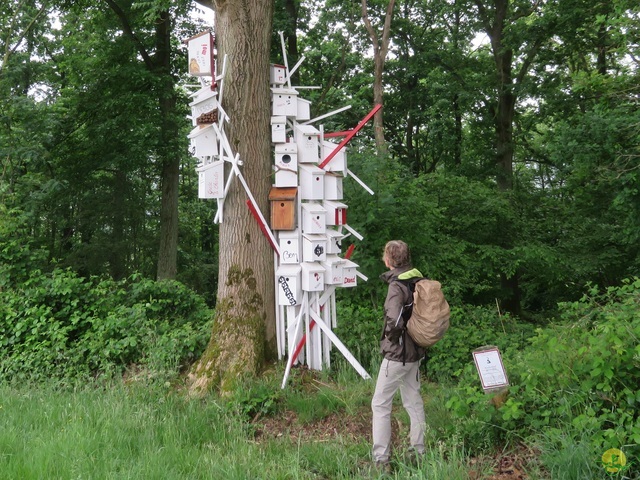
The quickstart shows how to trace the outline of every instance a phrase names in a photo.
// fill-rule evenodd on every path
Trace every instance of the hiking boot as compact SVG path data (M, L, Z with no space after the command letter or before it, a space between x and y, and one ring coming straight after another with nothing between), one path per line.
M383 462L385 461L376 461L374 464L374 469L378 474L385 475L391 475L392 473L392 469L391 465L389 461Z

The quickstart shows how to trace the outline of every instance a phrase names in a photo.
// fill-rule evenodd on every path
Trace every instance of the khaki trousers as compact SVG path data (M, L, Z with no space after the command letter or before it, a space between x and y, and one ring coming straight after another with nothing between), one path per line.
M371 403L373 415L372 420L373 447L372 452L374 462L389 462L390 454L391 430L391 418L393 397L399 388L403 405L410 418L410 443L417 453L423 454L425 450L424 445L425 419L423 401L420 393L419 370L420 362L404 363L383 359L377 379L375 391Z

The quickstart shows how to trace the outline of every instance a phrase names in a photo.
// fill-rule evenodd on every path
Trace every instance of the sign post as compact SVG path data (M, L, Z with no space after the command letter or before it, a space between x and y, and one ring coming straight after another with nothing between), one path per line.
M481 382L483 390L487 393L502 390L509 386L509 382L504 367L498 347L494 346L485 346L477 349L472 352L474 360Z

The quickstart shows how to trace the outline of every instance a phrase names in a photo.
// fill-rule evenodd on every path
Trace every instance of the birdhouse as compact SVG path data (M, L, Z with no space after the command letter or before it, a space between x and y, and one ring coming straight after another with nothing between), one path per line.
M298 121L305 121L310 120L310 108L311 102L307 100L297 97L297 113L296 117Z
M296 144L298 145L298 157L299 163L312 163L317 164L319 160L320 154L319 144L320 132L314 127L310 125L298 125L295 126L294 132Z
M282 116L297 117L297 91L293 89L276 88L272 88L272 116Z
M343 270L344 260L336 255L328 255L326 259L322 264L325 269L325 283L333 285L343 285Z
M343 200L343 179L342 175L337 174L333 172L326 172L324 179L324 198L327 200Z
M324 197L324 181L325 171L313 165L299 165L300 196L301 200L322 200Z
M336 226L343 225L347 224L347 205L343 203L335 201L325 200L323 203L326 213L326 225L331 225Z
M297 187L281 188L273 187L269 194L269 198L271 206L271 230L294 230L296 227L296 201Z
M219 161L196 168L199 180L198 187L198 197L204 199L223 198L224 194L224 161Z
M196 76L215 76L214 45L214 37L210 31L206 31L186 40L188 47L189 74Z
M327 239L327 255L336 255L341 253L341 243L345 236L344 234L333 229L327 228L325 232Z
M297 264L301 263L300 246L299 234L297 230L295 231L283 231L278 234L278 239L280 254L280 264Z
M313 292L324 290L325 282L325 269L320 263L303 262L301 265L302 287L302 291Z
M353 287L357 286L357 269L358 265L355 263L347 259L344 259L343 268L342 267L343 273L343 278L342 287Z
M303 262L320 262L326 260L326 248L327 240L326 236L319 234L303 234L302 240L303 248Z
M282 65L274 64L270 64L270 85L284 85L286 78L286 66Z
M325 232L326 228L326 211L319 203L302 203L302 229L303 233L314 234L321 234Z
M297 265L285 265L278 268L276 272L276 280L278 292L278 304L284 306L293 306L299 304L302 296L301 293L301 268Z
M289 188L298 186L298 174L294 171L281 169L277 169L275 175L275 187L282 188Z
M286 116L275 116L271 118L271 125L272 139L272 143L286 143Z
M297 145L294 143L283 143L275 145L275 165L277 169L282 169L289 170L294 172L298 172L298 164Z
M192 155L200 158L208 156L213 156L218 154L218 139L212 125L202 127L198 126L193 129L188 136L190 140L191 150L190 149Z
M213 112L215 112L218 107L217 96L217 92L209 86L197 91L193 96L193 100L189 105L191 109L192 124L195 126L200 124L213 123L215 122L200 121L197 119L201 119L206 116L210 116L213 121Z
M347 176L347 167L346 154L345 147L342 147L337 153L329 162L324 168L327 171L335 172L339 172L343 174L343 176ZM322 146L322 160L326 159L338 146L336 143L324 140Z

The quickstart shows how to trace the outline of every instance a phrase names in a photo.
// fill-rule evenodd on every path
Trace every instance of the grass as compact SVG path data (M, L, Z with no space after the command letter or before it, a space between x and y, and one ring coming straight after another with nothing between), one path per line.
M74 388L51 385L0 386L0 479L119 479L239 479L362 479L379 478L379 473L370 470L370 448L368 436L334 435L328 438L299 435L266 436L256 439L254 427L248 419L246 409L238 408L238 403L251 397L251 393L240 391L235 398L222 399L212 395L204 399L189 399L180 391L159 385L117 383L112 385L93 385ZM279 391L277 374L260 381L261 387L251 392L271 391L271 395L259 394L258 398L277 400L279 410L264 411L262 415L276 417L285 409L299 413L299 428L336 413L347 416L368 413L372 384L343 371L336 374L333 379L323 378L308 379L302 374L295 375L286 391ZM438 479L466 479L466 462L462 449L440 445L430 447L423 461L415 467L397 461L393 477L421 479Z

